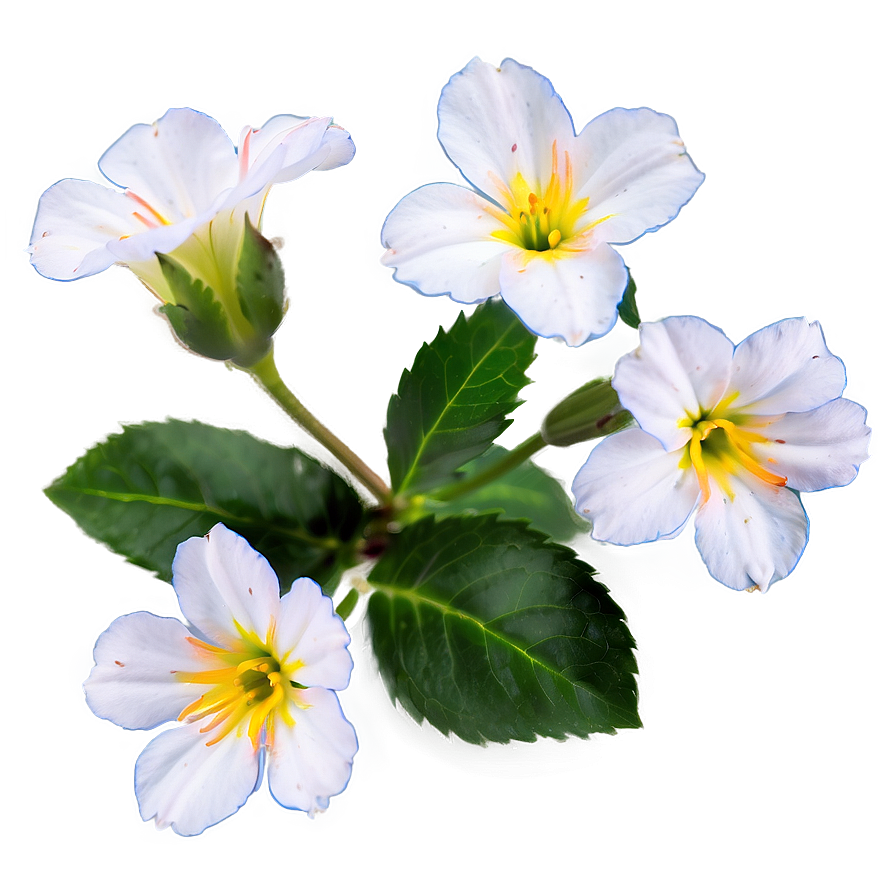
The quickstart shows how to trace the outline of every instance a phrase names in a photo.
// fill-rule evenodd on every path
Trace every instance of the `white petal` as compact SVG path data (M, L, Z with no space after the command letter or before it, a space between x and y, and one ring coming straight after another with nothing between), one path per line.
M159 617L146 612L139 612L118 618L99 638L94 649L95 666L84 685L88 705L96 715L127 729L147 729L177 718L183 708L203 694L206 685L178 681L175 673L201 670L207 667L199 652L186 640L191 634L179 620Z
M298 119L292 116L277 116L259 130L244 129L240 150L240 183L227 198L227 204L232 205L256 194L263 195L275 183L296 179L326 161L330 153L330 146L324 139L331 119L321 118Z
M713 483L710 499L698 509L695 519L697 547L711 575L722 584L737 590L747 590L756 586L763 592L774 582L786 577L794 568L807 544L808 536L808 520L798 495L789 489L768 485L744 471L740 476L730 478L729 483L734 495L733 500Z
M618 361L612 382L624 407L630 411L642 428L656 437L670 450L682 447L690 437L690 429L680 425L685 418L698 419L703 411L711 409L725 395L730 375L734 345L720 330L698 317L672 317L658 322L642 324L640 328L641 346Z
M281 600L280 613L274 636L274 650L282 665L299 660L301 665L294 675L303 686L315 686L339 691L348 685L353 663L347 648L350 638L343 621L334 611L332 600L323 594L318 584L309 578L300 578L294 582L290 590Z
M793 411L807 411L840 396L845 386L845 369L841 360L827 349L819 322L810 323L804 318L793 318L780 321L754 333L737 346L734 356L734 368L730 387L738 393L737 409L753 414L773 415Z
M589 210L582 224L612 216L597 228L601 240L617 243L628 242L671 221L691 198L704 179L685 151L674 119L647 108L631 109L615 108L593 119L576 139L571 156L577 197L588 197Z
M631 429L609 436L597 445L573 481L572 490L576 500L576 511L592 522L594 539L622 545L629 545L657 540L677 534L694 509L699 492L699 485L692 469L681 469L681 452L666 452L658 440L641 430Z
M265 558L251 547L246 540L219 523L206 536L190 538L178 547L173 564L173 584L186 619L211 641L223 646L239 646L243 641L236 624L264 640L279 611L279 585L276 575Z
M135 786L141 817L146 821L155 818L158 828L172 827L176 833L186 836L195 835L235 813L255 790L259 782L263 751L255 752L250 737L231 734L211 746L205 745L214 734L198 732L207 720L200 721L164 732L150 742L138 758L135 771Z
M548 80L537 72L510 59L505 59L498 68L475 57L463 70L453 76L443 90L438 107L439 128L438 137L447 155L461 171L468 181L487 195L496 196L502 185L508 185L517 172L521 172L531 186L545 188L551 175L552 145L556 139L560 153L570 146L574 136L572 121L563 103Z
M171 253L189 239L197 228L204 222L197 219L191 218L169 226L161 226L148 229L141 228L139 231L135 228L132 236L109 244L108 249L117 261L130 265L155 261L156 253Z
M146 229L131 215L137 208L135 202L123 194L95 183L71 179L65 179L54 184L41 196L31 237L31 262L41 275L58 280L72 280L95 274L106 269L119 259L108 248L136 229Z
M344 790L350 778L353 758L359 746L353 726L344 717L337 696L331 691L319 687L295 692L306 708L291 706L289 711L294 724L287 724L280 713L274 714L272 743L270 747L268 781L273 798L282 806L312 813L326 809L330 798Z
M770 441L757 444L755 449L760 463L775 473L787 477L787 486L800 491L811 491L846 485L854 479L862 462L867 459L870 430L865 424L867 413L863 407L846 399L838 398L810 411L787 414L762 426L751 426L748 422L742 428L756 431Z
M329 149L329 154L324 162L316 166L315 170L320 171L331 170L343 166L352 160L355 154L355 146L348 132L339 125L331 124L325 133L323 141Z
M253 169L271 155L278 146L282 145L286 148L281 160L282 167L271 182L284 182L294 179L309 170L305 165L305 160L323 147L327 149L323 162L312 166L317 170L328 170L348 163L353 157L355 149L349 133L343 129L332 124L332 119L307 117L282 114L273 117L259 129L245 128L242 133L239 146L240 163L249 169Z
M184 219L211 215L223 193L237 183L237 162L234 145L216 120L191 109L169 109L156 123L134 125L100 158L99 166L104 175L118 185L139 196L172 224Z
M513 249L503 257L500 274L501 293L506 303L515 311L526 326L536 334L547 337L560 336L571 346L578 346L609 331L618 319L617 307L626 286L628 275L622 258L608 245L600 243L591 246L586 239L564 243L559 249L540 252Z
M491 234L499 227L491 212L492 203L467 188L452 184L438 183L421 187L402 199L387 217L382 230L382 243L387 250L382 260L385 265L395 268L395 279L416 289L424 295L449 294L455 301L469 303L482 301L499 293L500 259L510 248L506 242L494 239Z

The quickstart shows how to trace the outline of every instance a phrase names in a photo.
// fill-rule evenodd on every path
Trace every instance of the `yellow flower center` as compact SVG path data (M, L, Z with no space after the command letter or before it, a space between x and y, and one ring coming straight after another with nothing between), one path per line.
M557 141L552 144L552 168L549 180L543 188L540 183L530 184L519 171L507 187L495 178L495 183L507 209L488 209L502 226L492 233L492 237L531 251L544 252L557 249L560 245L602 222L597 221L578 231L577 225L588 204L588 197L574 200L572 167L569 152L564 150L564 164L561 172Z
M290 702L285 688L303 688L290 677L303 663L295 660L286 666L274 656L268 647L247 644L245 651L233 651L212 645L192 637L186 638L212 667L196 672L175 672L178 681L210 685L204 694L183 709L177 720L190 722L209 717L209 722L199 729L201 733L215 732L206 745L210 747L235 730L237 736L247 734L256 750L260 748L263 726L272 713L278 712L287 724L295 724L289 713Z
M730 501L734 499L734 493L729 484L730 475L746 470L767 484L777 487L785 487L788 478L772 472L765 464L774 465L777 461L762 451L762 446L769 444L769 440L760 434L740 427L730 419L722 416L723 405L729 405L735 396L729 396L728 400L719 404L713 412L704 413L696 419L688 417L679 424L691 429L691 436L681 461L681 467L693 466L699 482L703 504L710 498L710 483L713 479L726 493Z

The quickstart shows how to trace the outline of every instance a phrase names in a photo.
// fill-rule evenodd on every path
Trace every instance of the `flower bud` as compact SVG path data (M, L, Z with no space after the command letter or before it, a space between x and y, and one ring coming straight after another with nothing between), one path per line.
M566 446L604 436L627 427L633 423L632 415L623 408L608 378L599 378L578 388L553 408L545 418L541 427L542 438L549 445Z

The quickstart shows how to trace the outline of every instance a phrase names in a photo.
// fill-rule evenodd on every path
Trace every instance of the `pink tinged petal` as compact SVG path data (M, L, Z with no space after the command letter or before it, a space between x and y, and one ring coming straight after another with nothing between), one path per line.
M126 235L146 229L132 214L140 207L126 195L95 183L72 179L65 179L54 184L41 196L31 237L31 262L40 275L58 280L74 280L103 271L119 260L111 250Z
M402 199L387 217L382 230L382 242L387 251L381 260L385 265L395 268L395 279L416 289L424 295L449 295L456 301L466 303L480 302L498 293L501 258L510 249L509 244L491 235L500 228L493 214L496 209L492 203L469 189L454 184L438 183L421 187Z
M537 183L543 189L551 175L552 145L556 141L560 152L569 147L574 137L572 121L563 103L548 80L537 72L510 59L505 59L498 68L475 57L463 70L453 76L443 90L438 106L438 137L447 155L469 182L488 195L496 196L496 187L508 184L519 171L534 189Z
M681 465L682 452L666 452L659 440L641 430L632 429L607 437L594 450L571 484L578 512L592 522L594 539L621 545L631 545L674 536L681 530L694 508L699 494L699 483L691 468L683 469Z
M292 676L306 687L316 686L339 691L348 685L353 663L347 648L350 638L343 621L334 611L332 600L323 594L318 584L309 578L300 578L294 582L290 590L281 600L279 617L274 635L274 653L280 660L281 666L288 666L299 660L301 664Z
M88 705L97 716L128 729L148 729L176 718L186 706L202 695L205 685L179 681L176 672L199 671L208 667L203 657L189 642L190 632L179 620L159 617L146 612L139 612L118 618L99 638L94 650L95 666L84 685Z
M214 119L191 109L169 109L156 123L134 125L100 158L99 167L106 177L140 197L168 223L176 223L188 218L209 216L216 210L222 195L236 184L238 168L235 149L229 137Z
M196 835L233 814L243 805L258 786L263 751L255 752L250 737L233 734L210 746L206 745L211 734L198 732L208 720L200 721L164 732L150 742L138 758L135 771L135 788L141 816L146 821L154 819L158 828L172 827L175 832L184 836Z
M791 318L768 326L747 337L735 350L731 388L739 394L734 408L752 414L772 415L796 411L807 411L840 396L845 386L845 369L842 361L828 350L820 324L816 322L810 323L804 318Z
M289 706L290 725L279 712L274 715L272 742L269 747L268 781L272 795L281 806L313 813L325 810L331 797L345 790L351 774L353 758L358 748L358 741L353 727L345 718L335 692L321 688L294 691L296 704Z
M642 324L640 328L641 347L618 360L613 383L622 403L633 415L642 428L660 440L669 451L680 448L690 439L690 428L681 423L699 419L702 413L713 408L726 393L731 370L734 345L720 330L698 317L672 317L658 322Z
M500 274L501 293L505 301L517 314L525 325L536 334L546 337L561 336L569 346L578 346L609 331L617 320L617 306L624 291L628 276L624 263L612 247L602 243L591 246L586 238L564 243L558 249L541 252L513 249L503 257Z
M868 458L868 447L871 430L865 423L867 412L862 406L843 398L838 398L810 411L797 413L789 413L764 425L753 426L747 423L742 428L756 431L769 441L754 444L754 450L761 463L775 473L786 477L788 487L801 491L812 491L846 485L856 477L859 465Z
M239 150L240 182L228 198L228 204L234 204L256 194L264 194L275 183L288 181L298 178L326 161L331 149L324 139L331 120L327 118L299 119L293 116L277 116L259 130L243 129Z
M734 497L714 485L709 500L698 509L695 519L697 547L711 575L722 584L737 590L749 590L755 587L764 592L773 583L785 577L794 569L808 541L808 520L798 495L789 489L769 485L745 472L730 478L728 484Z
M592 120L575 140L571 157L577 196L589 199L589 210L582 224L610 217L598 226L597 233L602 240L615 243L629 242L668 223L692 197L704 179L687 154L673 118L647 108L631 109L616 108Z
M173 564L173 584L186 619L210 640L220 645L237 647L244 641L238 627L264 641L279 612L279 584L276 575L265 558L251 547L246 540L219 523L206 536L190 538L178 547Z

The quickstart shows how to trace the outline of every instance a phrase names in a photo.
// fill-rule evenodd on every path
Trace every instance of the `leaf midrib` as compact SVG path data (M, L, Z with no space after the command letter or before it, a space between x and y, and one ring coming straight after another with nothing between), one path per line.
M504 346L503 341L511 330L515 328L515 323L511 321L490 348L474 366L464 380L460 387L456 389L453 395L448 401L436 420L422 440L413 460L400 485L396 490L396 494L402 494L418 468L419 462L430 440L439 430L439 425L448 412L453 408L458 397L466 387L469 381L490 356L500 348L514 348L510 346ZM429 349L435 351L430 344Z
M159 506L172 507L198 513L208 513L220 517L222 522L226 521L250 525L262 525L267 529L281 535L332 551L337 551L342 544L337 538L318 538L303 530L286 528L270 522L240 516L224 509L205 504L149 494L113 492L104 490L63 485L47 488L48 497L53 492L67 492L118 501L122 503L142 502Z
M444 614L454 616L460 619L471 622L478 626L484 634L515 651L534 665L538 665L550 675L563 681L585 692L608 707L613 707L627 715L630 711L622 704L611 701L604 695L579 681L574 681L566 677L559 671L528 653L526 649L511 639L505 637L490 629L478 619L436 599L426 597L418 592L392 585L386 586L371 581L377 590L389 597L402 597L414 604L425 604L435 608Z

